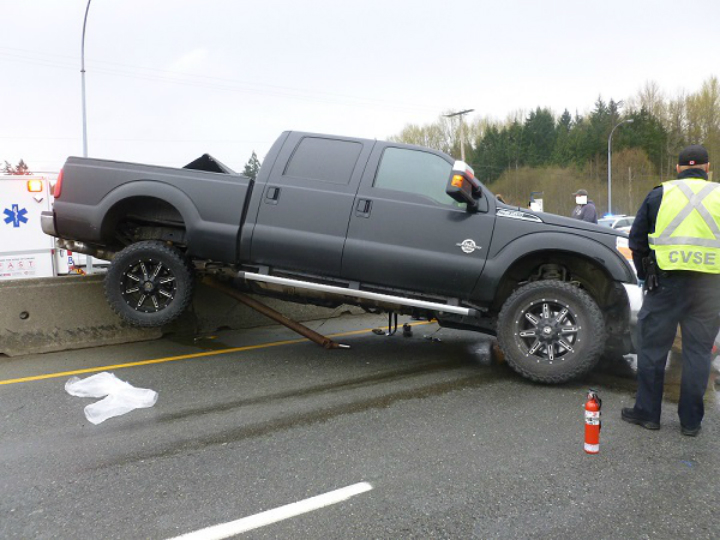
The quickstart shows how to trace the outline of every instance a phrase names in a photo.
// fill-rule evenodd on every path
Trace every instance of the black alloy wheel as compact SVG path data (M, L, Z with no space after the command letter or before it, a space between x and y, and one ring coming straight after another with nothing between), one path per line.
M538 362L547 362L551 364L555 361L561 361L563 356L574 351L573 346L578 340L581 327L577 322L578 317L570 306L555 299L539 299L529 303L522 312L521 316L516 322L517 334L520 340L524 342L523 348L527 351L526 355L534 355Z
M187 307L192 299L193 287L193 270L185 256L177 249L158 241L144 241L131 245L120 252L114 257L105 280L105 288L106 296L112 308L125 320L136 326L152 327L165 325L178 317Z
M140 258L135 262L130 264L124 272L122 278L121 294L126 303L130 306L134 306L135 310L145 313L154 313L166 309L174 299L177 291L177 279L169 266L165 266L162 261L152 258L144 259Z
M589 294L575 285L555 280L549 280L530 283L519 288L508 298L500 313L498 321L498 338L509 365L523 376L535 381L549 383L559 383L567 381L589 371L598 361L605 347L605 326L602 312Z

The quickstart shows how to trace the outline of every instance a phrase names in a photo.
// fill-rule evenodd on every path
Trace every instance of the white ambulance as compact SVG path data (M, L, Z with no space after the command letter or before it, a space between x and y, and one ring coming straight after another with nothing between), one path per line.
M72 274L85 274L88 256L57 248L53 237L47 235L41 230L40 215L43 210L51 210L53 201L52 190L56 175L0 175L0 280L51 277ZM93 265L93 272L105 271L108 261L91 258Z
M42 175L0 175L0 280L46 277L51 277L57 274L54 256L54 239L42 232L40 224L40 213L51 209L50 178Z

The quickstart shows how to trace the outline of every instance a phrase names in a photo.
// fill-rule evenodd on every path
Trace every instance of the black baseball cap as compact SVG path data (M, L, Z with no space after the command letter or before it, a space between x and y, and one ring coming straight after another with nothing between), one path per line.
M575 196L588 196L588 192L584 189L580 189L576 192L572 194Z
M701 145L690 145L682 150L679 155L678 162L679 166L691 166L705 164L709 162L709 156L707 150Z

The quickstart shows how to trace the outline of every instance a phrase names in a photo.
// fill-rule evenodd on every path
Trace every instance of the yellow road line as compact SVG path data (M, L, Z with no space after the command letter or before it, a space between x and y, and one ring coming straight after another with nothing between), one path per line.
M168 357L114 365L45 374L34 376L12 379L0 380L0 385L6 385L47 379L64 377L74 375L126 368L147 365L219 355L273 347L291 344L306 342L310 340L304 338L300 339L280 341L242 347L232 348ZM353 331L328 335L327 337L342 337L361 334L371 332L373 329L365 329L361 330ZM429 324L429 322L418 322L416 323L411 323L411 326Z

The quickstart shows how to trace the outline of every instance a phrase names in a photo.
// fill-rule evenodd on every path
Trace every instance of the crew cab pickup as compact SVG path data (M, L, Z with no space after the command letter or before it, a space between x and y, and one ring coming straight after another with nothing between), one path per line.
M422 147L375 140L285 131L272 146L255 180L235 173L207 154L180 169L73 157L68 159L56 184L54 210L42 214L43 231L59 238L61 246L112 261L105 280L106 297L112 307L123 319L140 326L165 326L190 304L196 274L209 273L231 277L237 287L287 300L329 306L352 303L372 312L395 312L438 321L440 325L496 335L508 362L521 376L552 384L566 381L590 370L609 346L622 353L631 350L629 293L638 286L634 271L620 250L628 242L625 234L577 220L502 204L476 179L470 167L441 152Z

